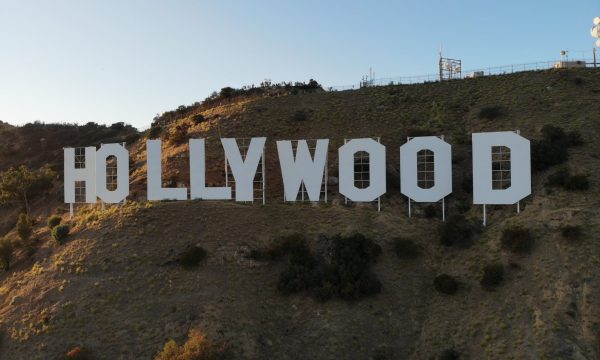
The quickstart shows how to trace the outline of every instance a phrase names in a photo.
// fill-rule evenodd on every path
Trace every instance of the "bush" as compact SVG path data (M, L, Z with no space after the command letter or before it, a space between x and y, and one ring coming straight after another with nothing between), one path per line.
M317 258L312 254L305 241L293 242L294 246L287 247L288 259L288 266L280 275L277 287L280 292L287 294L303 291L311 291L312 295L318 299L324 301L336 296L343 299L354 300L381 292L381 284L375 275L370 272L370 267L381 252L381 248L372 241L360 234L355 234L350 236L344 237L338 235L328 239L331 243L330 260L326 262L323 257Z
M574 240L578 240L582 235L582 231L580 226L572 225L567 225L561 228L561 236L566 239L573 241Z
M222 360L230 358L225 344L216 343L208 340L204 334L197 330L190 330L187 341L179 347L174 340L170 340L165 344L161 353L156 356L154 360Z
M588 175L581 174L571 175L568 181L565 185L564 187L566 190L575 191L580 191L589 189L590 186L588 178Z
M529 229L523 228L517 226L504 229L502 235L501 239L501 243L503 248L510 251L514 253L525 253L530 252L533 247L534 239Z
M305 246L304 237L300 234L293 234L291 235L283 236L276 239L270 246L265 249L255 249L251 250L248 256L250 258L257 261L272 261L277 260L289 253L293 251L297 248Z
M292 116L291 120L295 122L302 122L308 120L308 114L306 111L302 110L297 110Z
M566 167L562 167L558 169L555 172L548 176L548 181L544 184L548 187L563 187L568 183L570 176L570 172L568 168Z
M459 283L452 277L446 274L441 274L434 279L434 286L437 291L444 294L450 294L448 295L454 294L458 291L459 287Z
M569 146L579 146L584 144L584 141L580 133L576 131L572 131L567 133L567 137L566 141Z
M544 139L544 140L552 142L562 142L566 140L567 136L567 135L562 128L551 125L546 125L541 129L541 133Z
M487 265L483 268L483 274L482 278L480 282L481 286L487 289L490 289L499 286L502 282L504 278L504 266L500 263L493 264Z
M280 275L277 285L277 289L284 294L289 294L307 290L315 287L320 284L321 275L318 262L312 254L304 241L288 249L288 266Z
M440 241L442 245L449 246L457 245L460 248L467 248L471 246L475 232L475 228L474 224L463 216L459 215L454 215L446 220L439 228Z
M71 228L67 225L59 225L53 228L51 233L53 238L60 244L64 243L64 241L67 237Z
M500 106L487 106L489 107L484 107L480 109L478 116L481 119L485 119L492 120L498 118L504 114L504 109Z
M13 253L13 249L12 242L6 237L0 239L0 270L5 271L9 270L12 259Z
M543 138L542 140L535 140L531 142L531 146L532 166L533 170L539 171L544 170L552 166L566 162L568 159L568 147L577 146L584 143L581 134L576 131L567 133L561 128L550 125L542 127L541 131Z
M148 131L148 137L152 139L155 139L159 137L162 132L163 129L162 126L154 124L152 124L152 125Z
M18 235L25 244L28 243L33 231L32 232L31 221L26 214L22 213L19 216L16 226L16 228Z
M439 355L438 360L460 360L460 353L454 349L449 349L445 350Z
M395 239L393 244L395 253L399 258L406 259L413 259L419 256L420 250L418 245L414 243L411 239L397 238L399 239Z
M325 278L337 286L338 294L341 298L348 299L357 299L381 292L381 283L369 270L370 265L375 262L381 251L381 247L365 237L361 234L355 234L347 237L337 236L333 237L333 258L329 273Z
M437 216L438 212L437 207L434 205L429 205L424 208L424 217L427 218L433 218Z
M66 360L87 360L92 359L90 351L85 348L78 346L76 346L68 352L67 353L64 358Z
M192 118L191 118L194 123L197 124L204 122L206 120L204 116L201 114L195 114L197 115L193 115Z
M55 215L50 217L49 217L47 221L47 224L50 229L52 229L60 224L62 219L61 216Z
M568 149L563 142L555 142L544 140L533 140L531 143L531 157L532 169L536 171L541 171L556 165L564 163L568 160Z
M566 167L562 167L549 176L547 181L545 185L549 187L560 187L570 191L580 191L589 189L590 185L589 182L588 175L581 174L571 175L569 169Z
M191 269L196 267L206 258L207 254L206 250L198 245L195 245L188 248L183 252L179 255L179 262L184 269Z

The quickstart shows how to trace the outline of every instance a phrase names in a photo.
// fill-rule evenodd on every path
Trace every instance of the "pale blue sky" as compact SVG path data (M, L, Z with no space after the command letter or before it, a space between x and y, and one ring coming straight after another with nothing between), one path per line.
M594 40L589 33L593 18L600 15L600 2L596 0L522 0L486 1L479 0L359 1L248 1L52 0L0 0L0 119L16 125L34 121L84 123L90 121L108 124L123 121L139 128L147 128L155 114L203 99L213 91L226 86L236 87L259 82L266 78L277 81L303 81L314 78L326 86L354 84L372 67L378 77L421 75L436 73L438 47L443 43L445 55L462 59L465 69L557 59L560 49L570 49L572 58L591 55Z

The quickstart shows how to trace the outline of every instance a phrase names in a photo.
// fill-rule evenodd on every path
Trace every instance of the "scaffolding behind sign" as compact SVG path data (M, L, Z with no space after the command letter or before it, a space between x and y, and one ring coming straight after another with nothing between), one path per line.
M319 196L319 201L324 201L326 204L328 200L327 196L328 162L327 155L325 158L325 166ZM306 187L304 183L305 182L301 182L300 189L297 195L296 200L301 202L310 201ZM306 142L311 156L314 160L316 152L317 139L307 139ZM292 148L293 153L295 158L297 153L298 145L301 140L291 140ZM284 192L284 200L285 198L285 190Z
M265 181L265 151L263 147L263 151L256 170L255 176L253 180L253 201L261 201L263 205L266 204ZM235 180L226 156L225 157L225 167L226 187L231 187L231 193L233 198L235 198L236 187L235 186ZM236 140L242 159L245 160L250 144L252 138L236 138Z
M369 153L362 151L360 151L354 154L354 185L360 189L364 189L370 186L370 164ZM381 197L378 197L376 201L378 211L381 211ZM380 143L380 137L374 138L373 139ZM349 199L345 196L345 204L348 204ZM344 138L344 145L350 140Z

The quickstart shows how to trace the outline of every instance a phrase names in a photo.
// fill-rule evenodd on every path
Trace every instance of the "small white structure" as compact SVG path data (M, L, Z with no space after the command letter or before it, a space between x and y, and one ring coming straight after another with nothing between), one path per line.
M582 60L578 60L576 61L560 61L555 63L554 68L557 69L561 69L580 68L585 68L586 66L586 62Z
M485 75L484 71L475 71L470 73L465 77L470 78L476 78L485 76Z

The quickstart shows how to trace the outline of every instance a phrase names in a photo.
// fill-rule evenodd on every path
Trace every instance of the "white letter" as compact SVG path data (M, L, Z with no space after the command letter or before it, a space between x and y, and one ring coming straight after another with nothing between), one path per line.
M297 141L296 157L294 157L291 141L277 141L277 146L284 185L285 201L296 201L297 195L301 184L304 183L308 196L310 201L319 201L322 182L323 180L328 148L329 139L318 139L316 145L314 162L311 156L306 140L301 140Z
M95 162L96 151L96 147L85 147L85 168L75 168L75 148L64 148L64 175L65 179L64 184L64 189L65 203L75 203L75 181L85 181L86 199L86 203L96 203L96 190L95 177L94 173L96 169L96 160Z
M426 137L417 137L412 139L400 147L400 164L401 186L401 193L405 195L415 202L436 202L443 198L452 192L451 146L446 142L435 136L428 136ZM433 154L434 158L433 171L433 187L427 189L423 188L418 185L418 166L417 157L418 152L423 150L430 150Z
M205 144L204 139L190 139L189 144L190 158L189 156L190 166L190 191L192 199L221 200L227 200L231 199L231 187L206 187L205 176Z
M472 133L472 140L473 164L473 192L474 204L514 204L531 193L531 174L530 141L511 131L505 132L479 133ZM502 146L510 149L510 187L506 189L493 189L492 174L492 147Z
M124 147L118 144L103 144L96 154L96 192L98 197L106 203L118 203L124 200L127 196L129 192L129 153ZM117 163L117 188L112 191L108 191L106 182L107 178L106 169L106 159L110 156L115 156Z
M235 138L227 138L221 139L225 154L232 172L235 179L235 189L236 201L253 201L253 183L258 164L262 156L266 138L262 137L258 138L252 138L244 160L242 158Z
M354 202L369 202L373 201L385 193L386 189L385 150L384 146L372 139L368 138L351 140L339 148L339 192ZM357 188L354 183L354 157L356 153L362 151L369 153L369 187L361 189Z
M187 200L187 188L162 188L162 167L161 144L161 140L148 140L146 144L147 152L147 200L166 200L170 199L179 200Z

